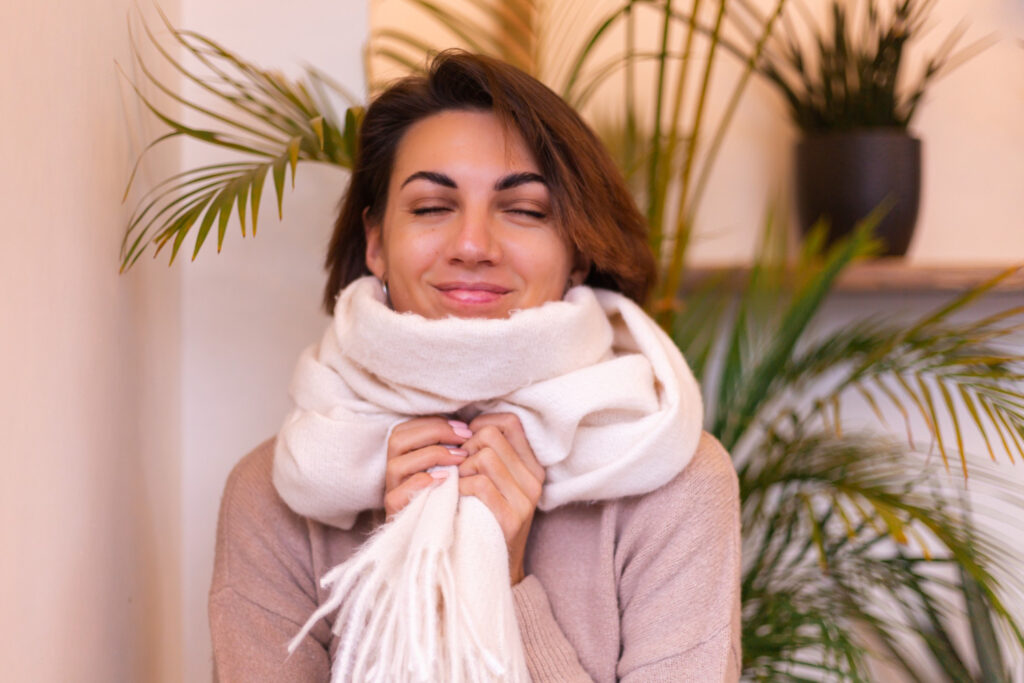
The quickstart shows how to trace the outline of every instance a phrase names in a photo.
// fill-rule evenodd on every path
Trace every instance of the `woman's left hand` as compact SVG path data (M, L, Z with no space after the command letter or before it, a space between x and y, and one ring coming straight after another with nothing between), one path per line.
M508 547L510 576L513 586L525 577L523 563L527 538L545 478L545 471L530 447L518 418L512 413L481 414L468 425L474 435L460 446L469 452L469 456L459 467L459 494L476 496L489 508L501 527Z

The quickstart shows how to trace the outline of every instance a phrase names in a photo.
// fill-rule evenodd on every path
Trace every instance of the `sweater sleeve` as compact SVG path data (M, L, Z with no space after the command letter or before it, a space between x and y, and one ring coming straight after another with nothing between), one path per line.
M569 642L557 622L553 613L543 586L535 576L529 574L513 588L512 593L529 673L533 683L583 683L593 681L579 661L575 650Z
M286 645L317 606L307 521L290 511L276 495L269 478L269 453L262 447L241 461L229 476L222 500L218 525L213 583L210 590L209 615L214 657L215 679L223 682L268 680L306 683L329 680L330 662L328 651L331 635L327 622L322 620L302 642L299 648L289 656Z
M738 483L730 458L718 442L705 434L693 460L683 473L667 486L624 505L620 519L616 561L619 571L619 600L622 649L617 668L618 678L625 683L656 681L737 681L740 674L740 531Z

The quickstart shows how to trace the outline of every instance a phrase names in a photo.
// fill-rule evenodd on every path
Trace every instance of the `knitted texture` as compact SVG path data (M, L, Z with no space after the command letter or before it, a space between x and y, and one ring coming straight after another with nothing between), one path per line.
M468 420L480 413L510 412L516 414L547 477L538 507L545 511L572 501L603 500L648 493L674 478L690 461L700 436L703 409L697 384L674 344L638 306L618 293L581 287L572 288L563 300L520 311L500 320L456 319L430 320L389 310L376 279L364 278L351 283L338 298L334 319L320 342L302 354L291 385L295 405L277 439L273 481L283 500L299 514L347 529L361 510L382 508L387 437L394 426L417 415L449 415ZM458 500L456 476L420 495L350 559L324 576L333 594L306 626L335 609L340 609L334 625L342 640L335 657L334 680L526 680L526 675L508 583L507 556L501 530L485 506L474 498Z

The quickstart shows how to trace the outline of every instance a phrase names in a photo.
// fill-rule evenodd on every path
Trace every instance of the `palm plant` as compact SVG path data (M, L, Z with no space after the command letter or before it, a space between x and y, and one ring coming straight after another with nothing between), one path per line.
M977 427L995 459L994 437L999 439L1007 456L1024 455L1023 357L1002 347L1020 327L1022 306L960 324L950 318L1014 271L1010 270L908 325L905 319L859 319L824 336L810 333L816 314L842 268L871 252L869 219L852 238L821 254L821 229L794 265L775 258L781 250L763 247L741 293L710 284L690 295L687 308L675 317L672 335L703 381L711 430L733 454L740 482L745 562L742 581L744 673L749 679L871 680L866 654L889 660L912 680L976 681L971 659L978 661L983 680L1008 681L1009 665L999 642L1008 642L1019 651L1024 639L1010 605L1024 597L1018 569L1024 559L974 522L977 515L950 477L951 460L959 459L959 471L1020 509L1024 496L963 449L968 423ZM909 432L906 442L884 433L849 433L840 408L855 395L888 427L886 415L898 414ZM965 651L951 634L957 615L955 592L966 600L975 652ZM915 413L936 445L941 459L926 457L931 448L908 436ZM924 654L924 661L907 656L909 643Z
M500 56L539 76L584 111L603 88L621 88L622 113L598 126L630 179L651 225L652 245L659 257L659 284L651 308L682 350L704 386L709 429L734 456L741 487L745 566L743 574L743 669L748 679L868 679L868 656L889 658L913 680L930 678L937 667L952 681L974 680L973 659L987 680L1005 680L1005 644L1019 650L1024 640L1010 603L1024 595L1013 568L1021 562L973 520L984 513L956 488L967 474L1024 510L1024 498L964 449L963 435L971 425L980 432L991 454L1024 455L1024 358L1004 348L1024 307L959 324L953 318L1000 280L985 283L915 322L865 318L823 336L812 333L817 314L843 268L872 252L871 217L851 238L827 249L818 230L792 262L781 231L769 218L760 255L739 292L712 280L680 299L686 251L702 193L736 107L785 6L781 0L763 17L743 0L693 0L683 12L669 0L617 0L613 8L581 2L550 3L537 0L482 0L480 16L458 13L440 0L408 0L450 32L454 44ZM313 70L299 82L262 70L206 38L168 26L171 36L199 66L191 70L162 52L190 80L221 100L228 113L207 109L164 88L174 100L215 120L210 130L188 127L144 100L172 129L166 137L185 136L250 156L248 161L189 170L152 190L128 225L122 258L128 268L151 242L158 250L170 241L172 260L191 228L198 224L193 258L215 219L221 240L234 204L243 220L247 202L254 226L263 178L272 173L280 211L286 169L308 161L350 166L360 110L353 104L341 120L330 108L330 80ZM856 396L882 419L894 410L909 429L916 417L936 445L946 472L927 456L928 445L882 433L850 433L841 408ZM371 35L370 55L407 69L418 69L431 45L392 26ZM708 110L715 65L722 54L739 60L723 111ZM957 595L966 601L974 652L957 645L949 625L960 613ZM659 19L657 46L649 50L640 31L642 11ZM576 42L566 41L564 27L587 16L594 23ZM652 69L653 97L642 97L643 69ZM744 50L726 34L731 26L754 47ZM602 62L598 55L615 39L622 47ZM922 656L905 655L907 641L919 644Z

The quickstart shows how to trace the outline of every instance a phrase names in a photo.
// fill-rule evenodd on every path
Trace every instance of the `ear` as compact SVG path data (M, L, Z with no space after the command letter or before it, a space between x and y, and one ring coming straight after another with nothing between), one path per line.
M577 250L574 255L572 269L568 278L573 286L581 285L586 279L589 274L592 265L589 259Z
M383 282L386 275L386 263L383 252L382 235L382 224L369 220L368 215L369 207L363 209L362 217L366 244L366 264L371 273Z

